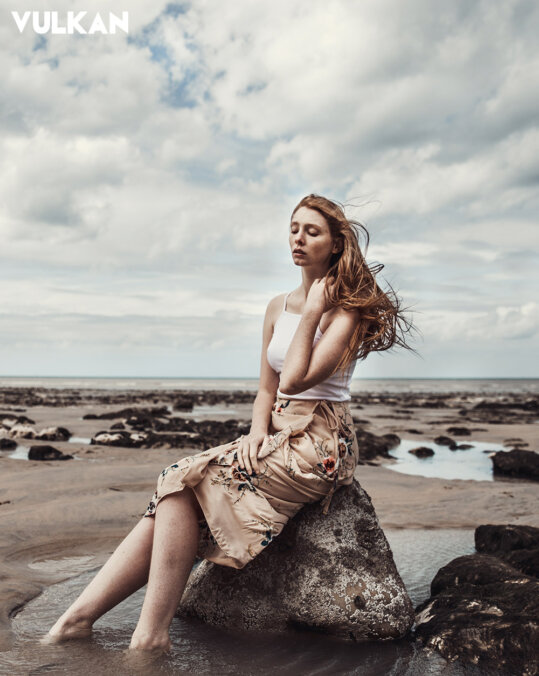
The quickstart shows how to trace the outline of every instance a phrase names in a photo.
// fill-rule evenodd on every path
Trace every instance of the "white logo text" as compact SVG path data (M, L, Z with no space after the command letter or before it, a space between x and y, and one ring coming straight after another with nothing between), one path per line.
M123 10L121 18L110 12L108 16L108 24L106 24L99 13L95 14L91 22L86 22L87 29L81 22L88 12L84 11L75 12L68 11L64 21L61 23L58 11L25 11L22 15L16 11L11 11L12 15L20 33L24 31L32 17L31 25L34 32L38 34L72 34L76 33L83 34L115 34L118 29L128 34L128 12Z

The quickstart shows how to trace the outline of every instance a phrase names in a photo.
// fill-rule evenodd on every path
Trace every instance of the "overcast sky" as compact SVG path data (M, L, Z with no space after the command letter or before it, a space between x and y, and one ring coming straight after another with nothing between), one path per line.
M0 329L0 375L30 375L258 377L264 311L271 297L298 287L302 278L289 253L287 231L292 208L311 191L353 205L345 213L365 223L371 237L366 260L385 264L377 282L392 284L421 334L409 339L421 357L402 349L371 355L356 367L355 377L538 377L539 51L539 5L536 1L328 0L198 0L179 4L150 0L78 3L57 0L53 5L62 14L68 10L129 11L129 35L44 35L18 31L9 10L39 9L42 4L0 0Z

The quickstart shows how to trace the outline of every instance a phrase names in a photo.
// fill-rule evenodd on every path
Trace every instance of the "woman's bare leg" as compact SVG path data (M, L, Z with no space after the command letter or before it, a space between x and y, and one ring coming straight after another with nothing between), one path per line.
M193 565L198 543L198 526L199 506L191 491L184 491L168 495L158 503L156 510L152 556L146 593L138 623L131 639L130 649L153 650L151 649L169 650L171 646L169 635L169 628L184 590Z
M142 517L119 545L81 594L56 622L42 640L44 643L90 635L93 623L106 612L146 584L150 565L154 527L154 518Z
M132 530L125 537L81 594L61 616L41 640L42 644L91 635L92 625L98 618L146 584L149 576L155 525L158 509L153 517L142 517ZM181 510L185 503L190 504L195 513L195 520L203 517L204 515L192 490L186 488L180 493L171 494L185 496L179 506ZM167 496L168 500L173 496Z

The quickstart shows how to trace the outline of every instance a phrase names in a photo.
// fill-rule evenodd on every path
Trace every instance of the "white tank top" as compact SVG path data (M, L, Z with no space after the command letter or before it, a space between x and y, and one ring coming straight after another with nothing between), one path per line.
M286 394L277 389L277 395L293 399L322 399L334 401L346 401L351 399L350 392L350 383L357 362L356 358L344 372L341 368L325 380L314 386L295 395ZM284 300L283 309L274 326L274 332L267 349L267 359L269 364L277 373L281 373L286 353L295 333L302 315L291 313L286 310L287 294ZM319 341L323 334L318 325L313 342L313 347Z

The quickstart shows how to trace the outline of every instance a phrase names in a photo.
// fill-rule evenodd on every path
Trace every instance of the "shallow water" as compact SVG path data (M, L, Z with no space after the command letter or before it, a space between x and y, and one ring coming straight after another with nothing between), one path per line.
M448 446L439 445L428 439L420 440L410 440L402 439L400 445L389 451L390 456L397 459L397 463L384 465L389 469L406 474L447 479L457 479L487 481L495 480L492 462L489 455L497 451L506 451L510 449L506 446L491 442L483 442L461 438L456 443L474 446L469 449L450 450ZM430 447L434 452L434 456L420 458L408 451L419 446Z
M341 674L408 676L428 676L487 675L475 667L448 663L435 653L427 657L406 640L359 644L344 643L319 634L304 632L291 632L285 636L270 636L212 628L198 621L174 618L171 628L172 652L156 659L128 650L131 634L136 624L145 592L144 587L95 622L93 638L73 640L57 645L41 645L38 641L91 580L98 569L81 572L86 556L62 560L35 562L43 570L61 567L67 575L71 569L74 576L50 587L23 607L12 620L16 641L12 650L0 654L0 674L116 674L193 674L291 675L306 674L319 676ZM430 582L439 568L457 556L474 552L474 529L387 529L385 533L393 551L395 562L415 606L429 596Z

